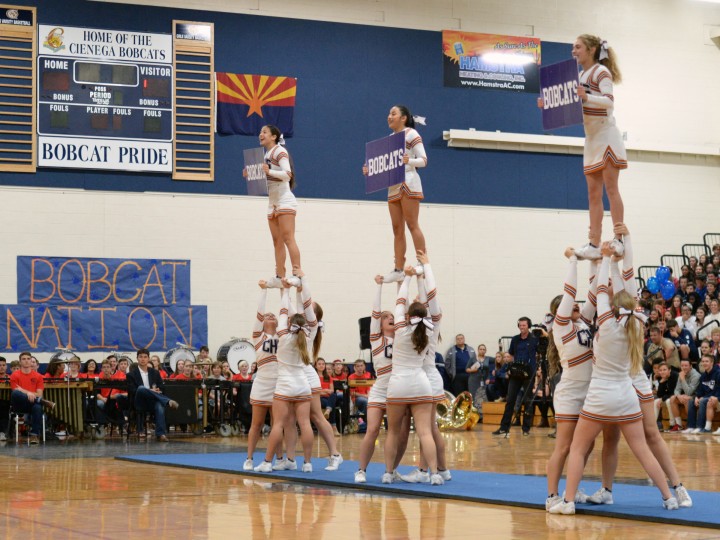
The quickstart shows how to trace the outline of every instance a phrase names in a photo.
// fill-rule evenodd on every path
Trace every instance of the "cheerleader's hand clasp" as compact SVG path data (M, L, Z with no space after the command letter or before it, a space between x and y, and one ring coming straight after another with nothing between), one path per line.
M422 250L417 250L416 254L418 262L419 262L424 265L429 263L430 262L426 252Z
M575 255L575 249L572 247L567 247L564 252L564 256L567 258L571 258L570 257Z
M244 178L246 178L248 177L248 173L247 168L243 168L242 174Z
M375 281L378 285L382 285L384 283L384 279L382 275L376 275L374 279Z
M544 100L542 97L538 97L537 100L537 104L538 108L543 109L544 107Z
M262 167L265 174L267 175L269 173L270 169L270 167L265 163L263 163Z
M366 176L368 175L368 169L367 165L363 165L362 170L363 175Z
M409 265L405 267L404 272L406 276L412 276L416 275L415 268L411 265Z
M615 251L610 242L606 241L602 243L601 248L601 253L603 257L610 257L615 254Z
M587 94L585 89L583 85L578 85L577 88L577 94L583 103L587 101Z
M267 281L265 280L260 280L258 283L259 287L262 289L267 289Z

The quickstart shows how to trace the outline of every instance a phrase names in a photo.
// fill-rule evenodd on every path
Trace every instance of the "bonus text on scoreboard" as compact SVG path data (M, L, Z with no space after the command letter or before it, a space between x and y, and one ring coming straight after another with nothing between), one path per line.
M48 25L39 25L38 84L38 166L158 172L172 172L173 108L172 90L173 86L172 39L170 35Z

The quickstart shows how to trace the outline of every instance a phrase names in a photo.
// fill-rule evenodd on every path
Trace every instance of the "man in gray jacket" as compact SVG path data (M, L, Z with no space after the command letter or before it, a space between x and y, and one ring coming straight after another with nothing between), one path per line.
M669 424L671 432L677 432L683 430L680 413L681 404L687 411L689 399L694 399L696 391L701 379L701 374L691 366L689 358L681 359L680 366L680 371L674 394L668 401Z
M477 360L475 349L465 343L465 338L463 334L456 335L456 344L448 350L445 356L445 366L447 375L450 382L450 392L456 396L462 392L469 390L468 385L469 374L466 369L473 367Z

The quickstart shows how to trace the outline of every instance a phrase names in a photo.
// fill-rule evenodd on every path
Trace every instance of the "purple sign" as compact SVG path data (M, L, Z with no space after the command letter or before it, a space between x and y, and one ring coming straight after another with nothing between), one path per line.
M577 94L577 88L579 81L577 61L573 59L561 62L540 68L540 76L541 96L543 100L542 118L543 128L546 131L563 127L582 124L582 103Z
M254 148L252 149L247 149L243 151L244 159L244 167L247 172L247 187L248 195L260 196L261 195L268 195L267 178L262 166L265 162L264 157L264 152L262 148Z
M403 131L386 137L366 143L366 154L365 163L368 169L366 177L366 194L372 193L403 182L405 178L405 166L402 160L405 149L405 132Z

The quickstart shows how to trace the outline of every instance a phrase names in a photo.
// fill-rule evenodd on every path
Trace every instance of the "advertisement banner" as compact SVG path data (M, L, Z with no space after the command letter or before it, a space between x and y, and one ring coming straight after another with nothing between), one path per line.
M261 148L255 148L251 149L247 149L243 151L244 159L244 166L247 173L247 191L248 195L253 195L257 196L264 195L268 195L267 177L262 166L265 162L264 157L264 150Z
M541 96L543 100L542 118L543 128L546 131L569 126L582 124L583 120L582 113L582 103L577 94L577 88L579 81L577 60L572 59L540 68Z
M444 30L442 34L442 43L444 70L444 86L535 93L539 93L539 66L541 62L541 42L539 38L474 33L451 30Z
M392 135L366 143L366 152L365 163L368 169L366 177L366 194L372 193L403 182L405 178L405 166L402 161L405 149L405 132L401 131Z

